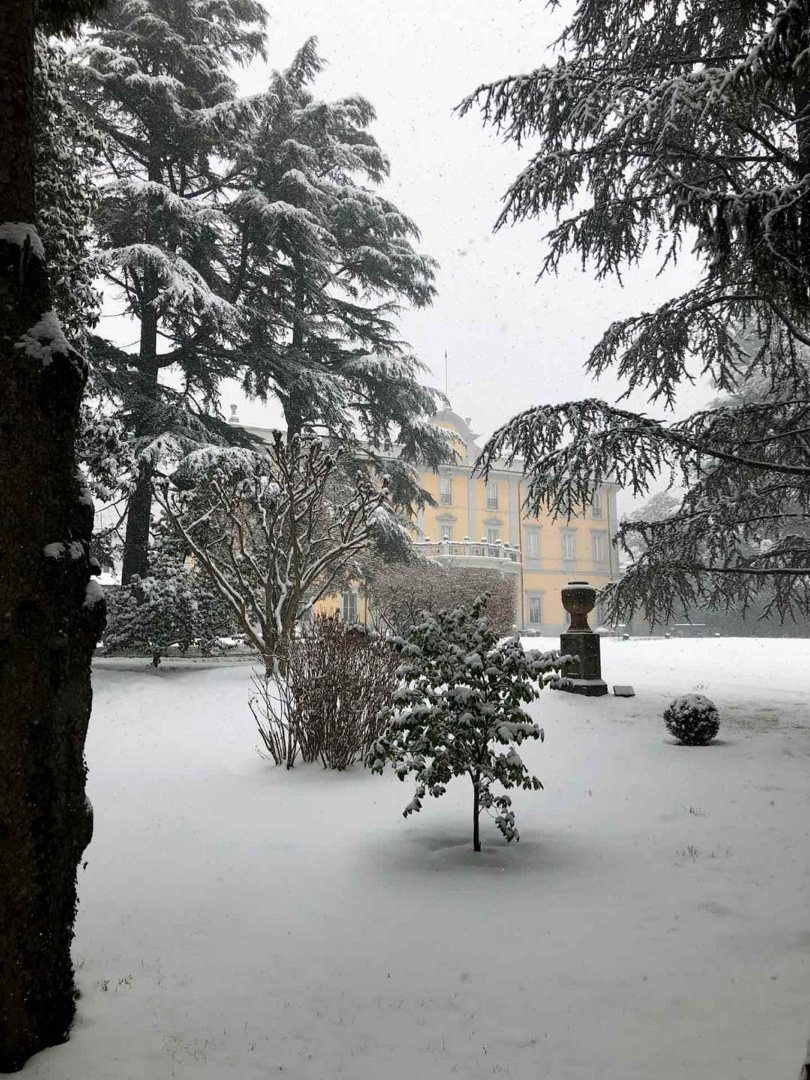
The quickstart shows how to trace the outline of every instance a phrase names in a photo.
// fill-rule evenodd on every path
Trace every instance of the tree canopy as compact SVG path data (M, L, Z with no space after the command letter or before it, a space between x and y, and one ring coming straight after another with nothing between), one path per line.
M553 214L540 275L554 273L567 255L575 255L599 277L617 276L647 255L666 267L690 247L703 271L698 285L654 310L614 322L593 349L585 367L595 377L614 367L630 391L646 390L651 403L672 409L678 389L703 374L725 395L720 403L675 422L595 400L538 406L515 417L489 441L480 463L484 470L500 454L523 457L530 481L529 501L568 515L590 499L594 484L610 478L643 496L665 471L688 489L676 516L644 527L645 552L604 598L616 616L641 606L650 619L665 617L677 607L708 603L746 606L765 582L773 588L775 608L784 615L810 604L810 546L795 526L810 504L810 168L810 3L806 0L720 0L716 3L633 0L582 0L558 42L555 63L481 87L460 106L463 112L478 106L506 138L535 151L506 194L498 225ZM762 387L756 402L740 395L754 380Z

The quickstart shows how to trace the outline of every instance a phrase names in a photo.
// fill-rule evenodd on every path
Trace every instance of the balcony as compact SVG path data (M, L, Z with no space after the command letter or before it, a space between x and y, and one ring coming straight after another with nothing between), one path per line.
M489 543L484 539L476 542L466 538L462 541L432 541L427 538L413 544L414 550L420 555L440 561L508 572L519 572L523 560L519 548L510 546L500 541Z

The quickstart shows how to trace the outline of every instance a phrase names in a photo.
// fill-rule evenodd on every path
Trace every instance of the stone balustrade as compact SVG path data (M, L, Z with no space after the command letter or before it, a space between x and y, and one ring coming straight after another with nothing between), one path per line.
M521 564L522 558L520 549L498 541L490 544L486 539L475 541L465 538L461 541L448 540L432 541L427 537L422 541L414 542L413 547L421 555L432 558L454 558L471 560L490 559L517 565Z

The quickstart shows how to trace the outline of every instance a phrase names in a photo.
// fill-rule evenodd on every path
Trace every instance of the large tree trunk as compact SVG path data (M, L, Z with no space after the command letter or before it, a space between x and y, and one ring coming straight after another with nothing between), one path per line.
M0 368L3 374L0 396L0 784L0 1072L17 1071L34 1052L66 1040L74 1011L74 984L70 951L76 902L76 869L92 830L92 815L85 796L84 744L91 706L90 660L105 614L100 589L90 586L89 542L94 512L77 479L74 441L85 371L82 361L69 350L50 311L51 303L41 244L35 232L33 147L31 128L35 0L0 3Z
M134 489L129 499L122 568L122 584L126 585L135 574L145 578L149 570L149 540L151 523L153 470L150 464L143 461L140 466ZM156 394L158 382L158 370L156 365L157 343L157 318L151 309L142 315L139 357L139 366L144 382L144 392ZM138 438L154 433L145 429L136 431Z
M148 462L142 461L128 505L122 567L122 584L127 585L134 574L144 578L149 572L149 540L151 524L153 469ZM141 319L139 349L137 365L142 377L141 392L153 399L157 397L158 377L157 345L158 341L158 317L155 307L159 294L159 283L153 270L145 269L142 280ZM159 183L163 180L160 159L155 157L149 162L148 177L151 182ZM145 243L154 243L157 239L153 216L151 214L144 235ZM156 434L145 420L145 425L134 432L138 438ZM155 206L155 217L160 209Z

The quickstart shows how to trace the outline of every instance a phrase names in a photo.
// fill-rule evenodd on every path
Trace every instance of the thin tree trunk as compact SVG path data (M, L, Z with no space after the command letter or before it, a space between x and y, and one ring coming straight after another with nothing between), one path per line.
M40 244L32 228L35 217L32 130L32 98L35 0L0 4L0 225L0 315L0 369L4 374L0 405L0 805L0 1072L17 1071L33 1053L66 1040L74 1012L74 984L70 951L76 902L76 868L92 832L92 814L85 796L84 744L91 706L90 659L105 616L99 590L88 589L93 508L83 496L76 474L75 437L85 366L60 337L52 317L49 287Z
M803 179L810 175L810 80L803 74L794 86L794 103L798 119L796 127L797 154ZM810 278L810 209L805 198L802 205L800 228L800 234L802 265L805 275L805 289Z
M481 848L479 827L480 807L480 780L477 772L473 778L473 846L475 852L480 852Z

